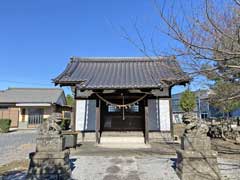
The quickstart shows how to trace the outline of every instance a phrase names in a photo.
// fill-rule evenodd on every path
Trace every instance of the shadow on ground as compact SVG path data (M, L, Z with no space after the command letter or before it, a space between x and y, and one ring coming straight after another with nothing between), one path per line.
M3 180L25 180L26 176L26 171L24 170L12 170L14 171L10 171L3 174L2 177ZM1 176L0 174L0 178L1 180Z
M175 171L176 169L177 158L170 158L170 159L172 162L172 166L171 166Z

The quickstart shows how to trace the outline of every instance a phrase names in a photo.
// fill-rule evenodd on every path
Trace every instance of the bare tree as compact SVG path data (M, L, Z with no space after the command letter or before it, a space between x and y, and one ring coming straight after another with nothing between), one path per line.
M154 1L161 19L167 27L167 30L162 30L163 33L181 45L174 48L173 51L173 55L185 57L189 60L188 64L192 70L189 74L200 74L208 77L209 79L231 83L234 85L234 90L226 95L226 96L219 99L220 101L236 99L240 99L240 1L238 0L226 1L220 5L217 1L203 0L203 8L193 15L184 15L179 21L179 14L173 6L167 7L163 1Z

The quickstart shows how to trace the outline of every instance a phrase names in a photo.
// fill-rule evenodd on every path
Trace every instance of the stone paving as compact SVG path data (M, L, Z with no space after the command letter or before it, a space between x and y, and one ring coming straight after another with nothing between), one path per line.
M179 180L173 168L174 162L171 158L149 157L139 157L129 156L131 157L123 156L114 157L94 156L82 156L78 157L74 157L77 159L74 163L75 168L73 169L73 173L72 175L73 179L86 180Z
M76 157L72 157L73 161L74 168L72 174L73 179L78 180L180 180L176 174L175 169L175 164L176 156L166 156L158 157L146 156L142 157L138 156L137 157L133 156L80 156ZM218 158L218 164L220 169L221 175L223 180L240 180L240 161L229 160Z
M35 130L27 130L23 131L12 131L14 132L0 134L0 165L6 164L12 161L17 160L28 159L29 153L35 151L35 146L37 131Z

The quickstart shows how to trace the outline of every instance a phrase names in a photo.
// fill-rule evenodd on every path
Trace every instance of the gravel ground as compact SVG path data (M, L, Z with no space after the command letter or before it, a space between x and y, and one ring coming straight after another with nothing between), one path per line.
M36 136L37 132L36 130L26 130L24 131L15 131L8 133L0 134L0 166L8 163L15 160L20 160L25 159L29 157L29 153L35 151Z

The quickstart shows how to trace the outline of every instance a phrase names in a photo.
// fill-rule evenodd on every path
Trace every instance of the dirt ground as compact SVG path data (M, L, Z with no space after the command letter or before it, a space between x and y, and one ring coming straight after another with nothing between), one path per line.
M0 177L3 176L7 176L12 174L16 174L24 172L28 169L29 163L29 161L27 160L16 160L18 161L13 161L7 164L0 166Z
M238 160L240 161L240 145L237 145L231 142L225 141L221 139L212 139L212 149L217 151L218 152L218 156L224 158Z
M138 180L146 179L153 180L160 180L159 176L169 180L178 179L174 170L174 163L176 160L176 149L178 149L180 145L176 143L151 143L151 148L141 149L118 149L104 148L96 146L94 142L89 142L78 146L76 149L71 149L71 157L74 161L73 162L75 169L73 169L73 177L76 179L83 179L90 180L85 177L93 177L89 179L102 179L106 180L110 178L111 180L116 179L132 180L133 175ZM224 175L224 180L237 180L240 175L240 146L226 142L220 139L215 139L211 141L213 149L218 150L218 159L219 165L222 175ZM28 160L23 160L21 161L16 161L0 167L0 174L8 177L6 180L24 180L28 166ZM110 159L120 159L124 162L128 162L130 158L134 161L129 166L128 172L125 168L125 163L114 165ZM119 168L117 173L110 171L115 166ZM149 173L151 169L156 174ZM95 172L101 174L97 174L97 178L95 178ZM103 169L107 171L103 173ZM143 166L144 163L147 166ZM143 162L148 162L147 164Z
M167 157L176 155L176 149L180 148L180 144L176 143L158 143L160 142L151 143L151 148L145 149L113 149L98 147L95 146L95 143L87 143L81 144L75 149L71 149L71 156L81 156L81 158L88 157L100 157L98 158L109 156L114 157L118 157L120 156L124 158L133 157L133 156L138 159L143 157L162 158L165 156ZM237 168L238 173L240 169L240 146L230 142L219 139L211 139L213 151L214 150L218 151L218 156L221 161L223 165L227 162L236 162L233 167ZM0 180L2 175L16 175L16 179L22 175L26 174L28 166L29 160L25 158L26 159L16 158L18 159L8 163L0 166ZM174 126L175 134L176 136L180 136L183 132L184 125L179 124ZM13 154L16 156L21 156L21 154L17 154L13 149ZM7 152L10 153L12 152ZM240 178L240 173L239 176Z
M213 138L215 139L211 139L212 149L218 152L218 156L222 158L238 160L240 160L240 147L239 143L238 145L228 141L224 141L223 139L219 138ZM174 135L180 137L184 132L184 124L174 124Z
M71 149L71 158L76 157L75 168L80 167L80 170L84 172L83 175L87 176L85 170L81 169L84 162L89 166L93 166L94 168L95 161L101 161L105 158L117 158L121 157L124 159L132 158L136 159L136 167L138 167L140 163L138 161L150 162L148 158L152 159L153 163L154 161L157 169L159 164L158 162L165 162L164 158L165 159L169 159L169 162L163 167L171 167L171 164L173 164L174 159L176 160L176 156L175 152L179 147L181 145L174 143L151 143L151 148L145 149L113 149L98 147L93 143L85 143L79 146L75 149ZM218 151L219 165L226 178L223 179L233 180L237 180L240 175L240 145L236 145L229 142L224 141L219 139L212 140L212 148ZM0 176L9 177L8 179L15 180L24 179L28 166L29 161L25 159L21 161L14 161L8 164L0 166ZM73 173L75 177L79 177L78 169L74 169ZM169 179L172 175L173 172L169 174ZM231 175L234 178L229 178L229 175ZM81 161L85 158L85 159L89 161ZM143 172L146 167L142 167ZM107 169L109 164L106 164ZM90 161L94 156L95 158ZM140 174L137 176L142 177ZM175 157L173 158L168 158L170 157Z

